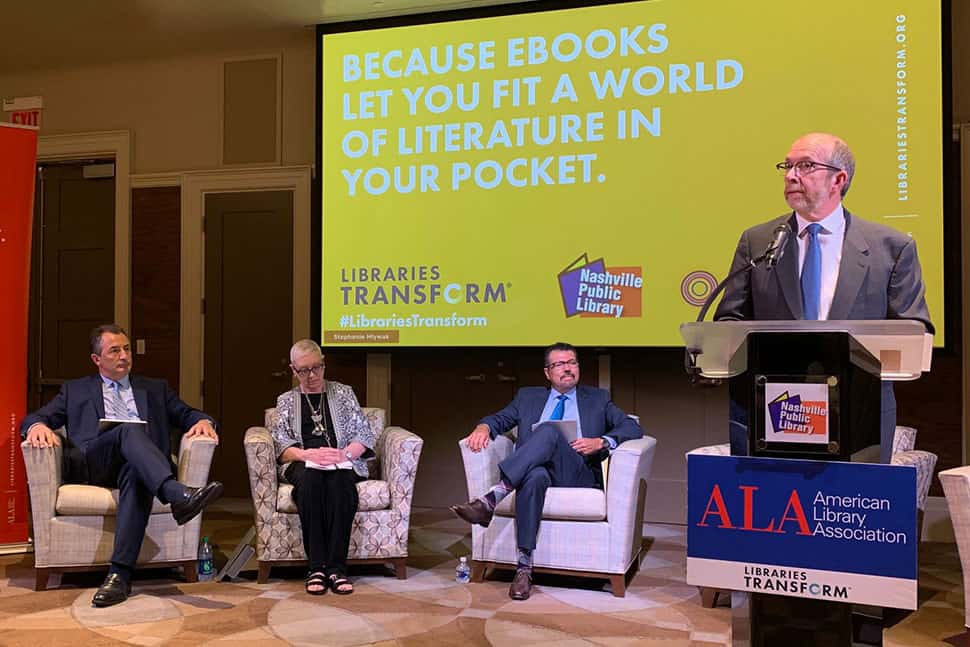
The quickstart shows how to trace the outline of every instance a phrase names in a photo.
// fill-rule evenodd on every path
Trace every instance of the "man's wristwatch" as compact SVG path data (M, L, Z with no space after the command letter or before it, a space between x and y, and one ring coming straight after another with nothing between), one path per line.
M347 460L352 462L355 460L353 454L348 450L345 451L345 456Z

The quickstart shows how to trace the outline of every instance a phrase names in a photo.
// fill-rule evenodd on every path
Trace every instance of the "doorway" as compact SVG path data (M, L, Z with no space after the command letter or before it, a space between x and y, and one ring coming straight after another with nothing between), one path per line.
M88 338L91 329L100 324L114 321L115 293L115 176L113 159L39 163L37 169L31 262L30 304L28 348L28 410L34 410L51 399L64 381L93 373L94 369L89 357Z
M220 441L213 464L212 478L223 481L228 496L249 497L249 488L243 442L245 431L251 426L263 424L264 410L275 405L276 396L291 386L288 351L292 342L293 318L293 193L289 191L254 191L208 194L205 200L204 231L204 370L203 395L204 409L219 422Z

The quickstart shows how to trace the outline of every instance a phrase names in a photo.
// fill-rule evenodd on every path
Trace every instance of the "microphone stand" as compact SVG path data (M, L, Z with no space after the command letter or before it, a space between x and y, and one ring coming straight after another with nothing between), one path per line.
M746 272L750 272L767 259L775 250L774 246L770 246L761 256L751 260L731 273L721 281L717 285L702 307L695 322L702 322L710 308L723 291L728 283L736 277ZM723 380L703 377L697 365L697 357L700 353L699 349L685 348L685 370L689 377L692 385L711 386L720 385Z

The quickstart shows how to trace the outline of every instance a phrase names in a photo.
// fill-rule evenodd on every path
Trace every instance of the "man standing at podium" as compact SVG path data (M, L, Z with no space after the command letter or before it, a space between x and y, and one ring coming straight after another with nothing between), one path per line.
M925 289L914 240L890 227L862 220L845 209L842 203L854 176L855 160L848 146L840 137L825 133L808 133L794 142L784 160L775 166L784 177L784 198L793 211L742 232L730 270L740 269L771 246L779 225L787 224L791 233L775 268L760 264L749 272L742 272L727 285L714 320L854 320L911 319L923 322L929 332L934 332L925 300ZM881 462L889 463L896 418L896 405L891 383L882 383L881 432ZM732 403L731 420L732 454L747 454L747 416Z

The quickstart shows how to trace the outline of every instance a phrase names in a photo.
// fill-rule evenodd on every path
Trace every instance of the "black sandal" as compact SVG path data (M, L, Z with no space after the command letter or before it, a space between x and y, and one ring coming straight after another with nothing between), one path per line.
M308 574L305 581L305 592L310 595L324 595L327 591L327 582L324 573L320 571L313 571ZM320 587L318 588L310 588L312 587Z
M347 577L340 573L334 573L328 576L330 589L336 594L341 595L348 595L353 593L354 591L353 585Z

